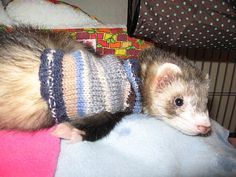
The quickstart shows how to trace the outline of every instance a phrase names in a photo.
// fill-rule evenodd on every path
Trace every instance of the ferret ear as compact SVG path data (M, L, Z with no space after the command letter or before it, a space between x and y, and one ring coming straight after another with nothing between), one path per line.
M207 73L205 77L205 80L209 80L209 74Z
M154 83L157 89L161 89L172 82L176 76L177 74L181 74L182 72L179 66L176 65L171 63L165 63L161 65L160 65L157 70L155 79Z

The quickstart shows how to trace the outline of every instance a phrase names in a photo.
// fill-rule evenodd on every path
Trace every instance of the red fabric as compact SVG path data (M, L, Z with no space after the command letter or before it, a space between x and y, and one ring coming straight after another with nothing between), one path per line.
M46 129L41 131L31 132L1 131L0 132L0 176L3 177L53 177L55 173L58 158L60 150L60 139L52 135L51 134L52 129Z

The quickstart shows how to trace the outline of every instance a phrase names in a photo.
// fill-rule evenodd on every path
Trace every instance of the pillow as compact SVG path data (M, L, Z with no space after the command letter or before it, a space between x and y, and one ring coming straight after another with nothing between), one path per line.
M55 177L72 177L76 176L97 177L161 177L171 177L175 176L188 177L202 176L211 177L220 176L231 177L236 176L236 150L228 141L228 136L229 132L216 122L212 120L212 135L207 137L195 136L188 136L171 127L162 121L147 116L142 114L133 114L123 119L107 137L95 142L80 142L73 145L62 139L60 154L56 173Z
M145 40L150 40L158 44L166 46L182 47L211 48L221 49L219 48L236 49L236 4L232 1L225 1L221 0L203 1L194 0L190 1L157 1L135 0L129 0L128 13L128 24L127 26L129 35L132 36L147 39Z

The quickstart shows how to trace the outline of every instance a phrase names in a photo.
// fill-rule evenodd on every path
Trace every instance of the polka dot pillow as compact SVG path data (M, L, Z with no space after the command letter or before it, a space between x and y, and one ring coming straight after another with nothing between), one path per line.
M234 1L211 0L200 1L198 0L185 0L181 1L173 0L166 0L162 1L156 0L129 0L128 17L128 34L131 36L143 38L154 42L163 45L182 47L211 48L219 48L236 49L236 5Z

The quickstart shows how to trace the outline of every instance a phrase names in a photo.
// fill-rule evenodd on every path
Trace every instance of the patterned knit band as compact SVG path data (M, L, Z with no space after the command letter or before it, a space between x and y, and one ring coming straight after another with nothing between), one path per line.
M136 59L123 61L123 63L113 56L105 56L102 58L98 58L91 53L80 50L70 54L64 55L63 50L56 50L46 49L41 56L41 62L39 72L39 77L41 84L41 95L46 101L54 119L59 123L71 118L82 118L88 115L101 112L102 111L108 111L114 113L118 111L124 111L129 110L139 114L142 109L140 89L140 81L138 77L138 73L139 65Z
M140 89L141 81L139 76L138 76L140 71L140 67L139 62L137 59L128 59L130 60L125 60L123 64L125 70L128 78L132 86L135 96L135 103L133 108L133 112L136 113L140 113L142 110L142 99Z
M53 118L54 118L56 122L61 122L67 119L67 116L64 102L63 98L62 85L62 61L64 53L63 51L58 49L58 50L45 49L41 56L41 62L39 72L39 78L41 82L41 94L42 96L47 102Z

